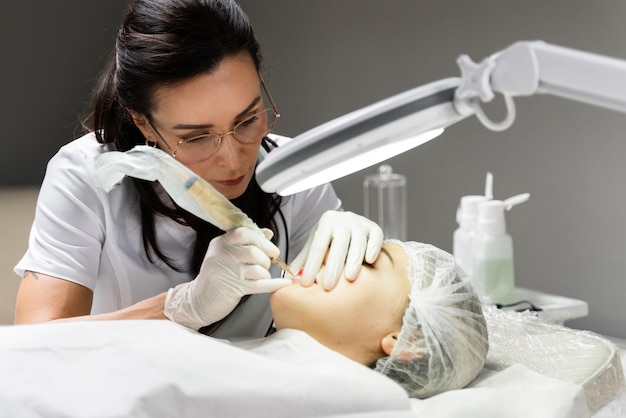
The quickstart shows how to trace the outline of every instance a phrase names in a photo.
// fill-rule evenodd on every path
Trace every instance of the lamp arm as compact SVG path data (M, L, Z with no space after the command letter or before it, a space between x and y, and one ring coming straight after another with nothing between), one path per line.
M464 79L456 93L457 107L462 111L464 106L479 98L484 102L492 100L494 91L501 93L505 96L525 96L546 93L626 113L626 61L619 59L549 44L542 41L522 41L515 44L487 58L480 64L473 63L465 54L457 60Z
M517 43L488 57L480 63L475 63L465 54L457 59L462 74L460 78L445 79L409 90L340 117L303 133L290 142L273 151L256 168L257 181L263 190L286 195L342 177L420 145L438 135L444 128L475 114L488 129L499 131L510 127L516 117L513 97L547 93L619 111L626 112L626 61L548 44L542 41L526 41ZM506 118L499 122L490 121L479 104L493 100L496 91L504 96L507 112Z

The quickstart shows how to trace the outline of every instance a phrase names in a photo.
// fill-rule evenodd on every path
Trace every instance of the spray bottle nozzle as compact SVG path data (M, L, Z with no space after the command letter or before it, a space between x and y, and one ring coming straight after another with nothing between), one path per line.
M509 211L512 207L528 200L530 196L529 192L517 195L513 196L505 200L492 200L479 204L477 223L477 230L483 233L503 233L506 231L504 211Z
M530 195L530 193L525 193L517 195L516 195L504 200L504 206L507 211L511 210L512 207L518 204L525 202L529 199Z
M487 200L492 200L493 198L493 175L491 172L487 172L486 176L485 185L485 196Z
M456 213L456 220L458 225L462 225L467 228L472 228L476 218L479 204L493 199L493 176L491 172L487 172L485 182L485 195L470 195L462 196L459 206Z

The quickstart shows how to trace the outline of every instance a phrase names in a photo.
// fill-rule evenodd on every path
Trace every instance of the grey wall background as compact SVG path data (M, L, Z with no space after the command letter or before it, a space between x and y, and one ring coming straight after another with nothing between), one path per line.
M21 1L4 2L0 14L0 50L2 55L0 69L0 118L4 149L0 154L0 186L10 186L39 184L43 177L47 160L56 152L59 146L70 141L80 132L78 123L88 103L92 85L113 46L119 23L128 3L126 0L60 0L56 1L37 0L25 2Z
M588 301L591 315L568 325L626 339L626 256L625 183L626 115L550 96L517 99L518 116L513 128L501 133L490 132L472 118L454 126L436 140L389 161L397 172L407 175L409 188L410 239L433 243L451 252L456 208L461 195L482 193L486 171L495 175L494 191L498 199L529 191L532 199L508 213L508 228L514 240L517 285ZM312 1L276 0L240 0L255 27L266 57L265 77L282 113L276 132L292 136L325 121L400 91L460 73L454 61L465 52L477 61L519 40L542 39L551 43L626 59L626 2L614 0L483 0L465 1L454 0L322 0ZM92 83L111 45L126 1L68 0L53 2L41 1L11 3L0 16L2 104L0 109L4 148L0 155L0 186L33 185L41 180L46 161L59 146L74 137L76 121L87 100ZM362 212L362 180L374 167L333 183L348 210ZM496 120L500 114L498 99L489 110Z
M462 195L483 193L486 171L493 172L495 197L502 198L529 191L532 198L508 213L508 228L514 240L517 285L588 301L590 312L587 318L571 321L568 325L626 338L626 257L624 208L626 204L626 115L554 97L538 96L516 100L518 110L516 124L505 133L490 132L472 118L450 128L440 138L389 161L396 171L408 176L410 238L432 243L451 252L456 208ZM626 59L626 2L603 0L472 0L326 0L314 1L272 0L241 0L264 46L267 65L266 79L283 115L276 130L292 136L329 119L407 89L446 77L459 75L455 59L465 52L477 61L519 40L542 39L551 43ZM373 167L333 183L347 209L362 212L362 182L365 175L376 171ZM502 112L490 105L490 112L497 120ZM494 104L503 104L499 97Z

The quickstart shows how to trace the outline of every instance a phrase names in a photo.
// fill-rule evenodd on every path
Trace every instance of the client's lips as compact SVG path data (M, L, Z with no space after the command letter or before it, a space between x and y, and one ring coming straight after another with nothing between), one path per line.
M234 179L225 180L217 181L217 183L221 184L228 187L229 186L235 186L241 183L243 180L245 176L246 175L242 175L241 177Z

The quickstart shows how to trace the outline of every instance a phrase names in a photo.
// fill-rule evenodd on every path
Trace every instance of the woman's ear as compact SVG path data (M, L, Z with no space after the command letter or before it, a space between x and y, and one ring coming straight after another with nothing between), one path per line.
M398 336L399 332L393 332L384 336L381 340L381 347L383 351L386 355L390 355L397 341Z
M135 111L128 109L128 111L131 116L135 125L141 132L146 139L151 142L157 143L156 138L153 138L153 133L145 116Z
M148 124L146 118L142 115L135 111L128 109L128 111L132 118L134 123L139 129L143 131L144 129L148 128Z

